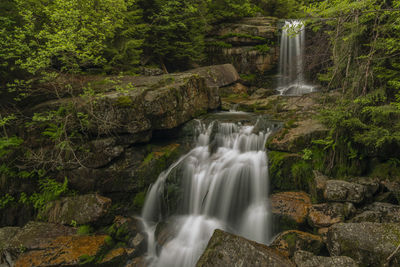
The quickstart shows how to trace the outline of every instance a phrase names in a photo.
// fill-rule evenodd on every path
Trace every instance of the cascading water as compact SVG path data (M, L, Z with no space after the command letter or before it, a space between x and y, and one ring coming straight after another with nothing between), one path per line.
M265 150L265 142L270 132L256 132L257 125L251 126L234 123L215 121L207 125L199 121L198 129L199 133L196 147L176 162L166 171L162 173L147 195L142 215L149 235L149 242L148 253L151 266L194 266L207 244L214 230L218 228L238 234L261 243L268 243L270 236L270 214L268 200L268 175L267 156ZM179 214L168 219L174 226L173 238L158 251L154 236L156 224L162 219L164 196L170 177L173 172L180 174L182 196L180 202Z
M313 92L315 88L313 86L305 84L304 71L304 60L305 38L305 27L303 22L298 20L285 21L285 23L282 32L280 48L279 77L279 86L277 89L281 94L290 95L301 95L307 93Z

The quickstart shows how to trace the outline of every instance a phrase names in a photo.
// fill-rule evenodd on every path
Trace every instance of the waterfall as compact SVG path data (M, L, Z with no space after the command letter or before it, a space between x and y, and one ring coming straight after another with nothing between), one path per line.
M218 228L232 232L261 243L267 243L270 238L270 212L268 200L268 165L265 143L270 131L257 133L258 123L252 126L239 123L213 121L207 125L203 122L198 121L198 135L195 148L171 165L169 169L162 173L147 195L142 214L149 235L148 256L151 266L194 266L204 250L214 230ZM181 193L179 212L168 219L177 231L173 233L172 239L162 247L160 251L157 247L154 235L156 225L163 217L164 195L172 173L179 173Z
M280 46L279 78L278 86L277 90L282 94L289 95L299 95L312 92L314 91L314 87L305 83L304 70L305 31L304 22L297 20L285 21L282 31Z

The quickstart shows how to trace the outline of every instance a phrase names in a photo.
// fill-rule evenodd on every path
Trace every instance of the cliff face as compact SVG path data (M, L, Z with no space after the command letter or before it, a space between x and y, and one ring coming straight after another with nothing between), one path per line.
M241 74L262 73L269 71L275 68L278 62L279 54L279 49L277 39L277 19L272 17L255 17L253 18L245 18L239 21L232 23L226 23L215 26L213 30L209 32L209 37L206 41L207 47L207 64L213 64L232 63Z

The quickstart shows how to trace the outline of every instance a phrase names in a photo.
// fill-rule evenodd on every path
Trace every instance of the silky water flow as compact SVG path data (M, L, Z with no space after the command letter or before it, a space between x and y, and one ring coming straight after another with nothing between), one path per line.
M204 250L215 229L222 229L264 244L268 243L271 236L270 229L270 211L268 199L268 163L265 144L270 131L256 132L256 127L239 123L222 122L214 121L208 124L198 121L198 135L195 148L182 157L161 174L156 182L148 192L142 213L142 217L149 237L148 248L148 258L151 266L166 266L183 267L194 266ZM168 190L168 182L174 174L180 181L181 197L179 203L179 208L175 215L165 218L163 214L165 209L165 195ZM171 224L171 239L162 247L158 247L155 237L155 231L158 221L165 220Z
M304 75L305 49L305 26L303 22L299 20L287 20L282 29L282 33L280 43L279 79L277 90L283 95L301 95L315 91L315 87L311 85L306 84Z

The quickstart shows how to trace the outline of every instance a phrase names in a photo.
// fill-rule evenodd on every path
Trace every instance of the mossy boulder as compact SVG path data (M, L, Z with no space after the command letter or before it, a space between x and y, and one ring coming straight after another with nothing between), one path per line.
M352 215L354 214L356 209L352 203L323 203L319 204L311 205L307 218L308 222L310 226L318 228L325 228L337 223L343 222Z
M329 228L327 235L327 246L329 251L332 256L347 256L352 258L362 266L381 266L385 264L389 264L387 266L400 266L400 254L395 254L388 263L389 256L394 252L400 243L400 224L361 222L363 223L343 223L335 224Z
M298 190L311 191L310 189L314 187L312 169L311 165L303 160L300 155L296 154L283 152L273 151L268 151L269 165L269 173L271 188L274 191L283 191Z
M360 213L350 220L352 222L366 222L389 223L400 223L400 206L388 203L375 202L361 209Z
M197 267L216 266L245 266L284 267L295 266L288 258L284 256L277 250L269 247L226 232L216 229L203 254L198 261L196 265Z
M344 256L333 256L331 257L317 256L310 252L306 251L296 251L295 255L294 256L294 262L296 263L297 267L357 267L359 266L352 258Z
M79 196L63 198L49 203L39 215L39 217L51 223L64 224L69 224L74 223L78 225L93 223L97 223L101 220L106 218L109 213L111 206L111 199L95 194L88 194Z
M296 229L301 226L305 224L309 208L311 207L311 200L308 194L304 192L281 192L279 193L273 194L270 196L271 210L274 217L274 221L277 222L276 225L279 225L280 230L285 230Z
M315 254L319 254L323 250L325 246L321 237L320 236L296 230L290 230L281 233L275 238L271 245L271 247L275 248L282 252L285 255L289 257L293 257L296 251L301 250L307 251L311 252Z

